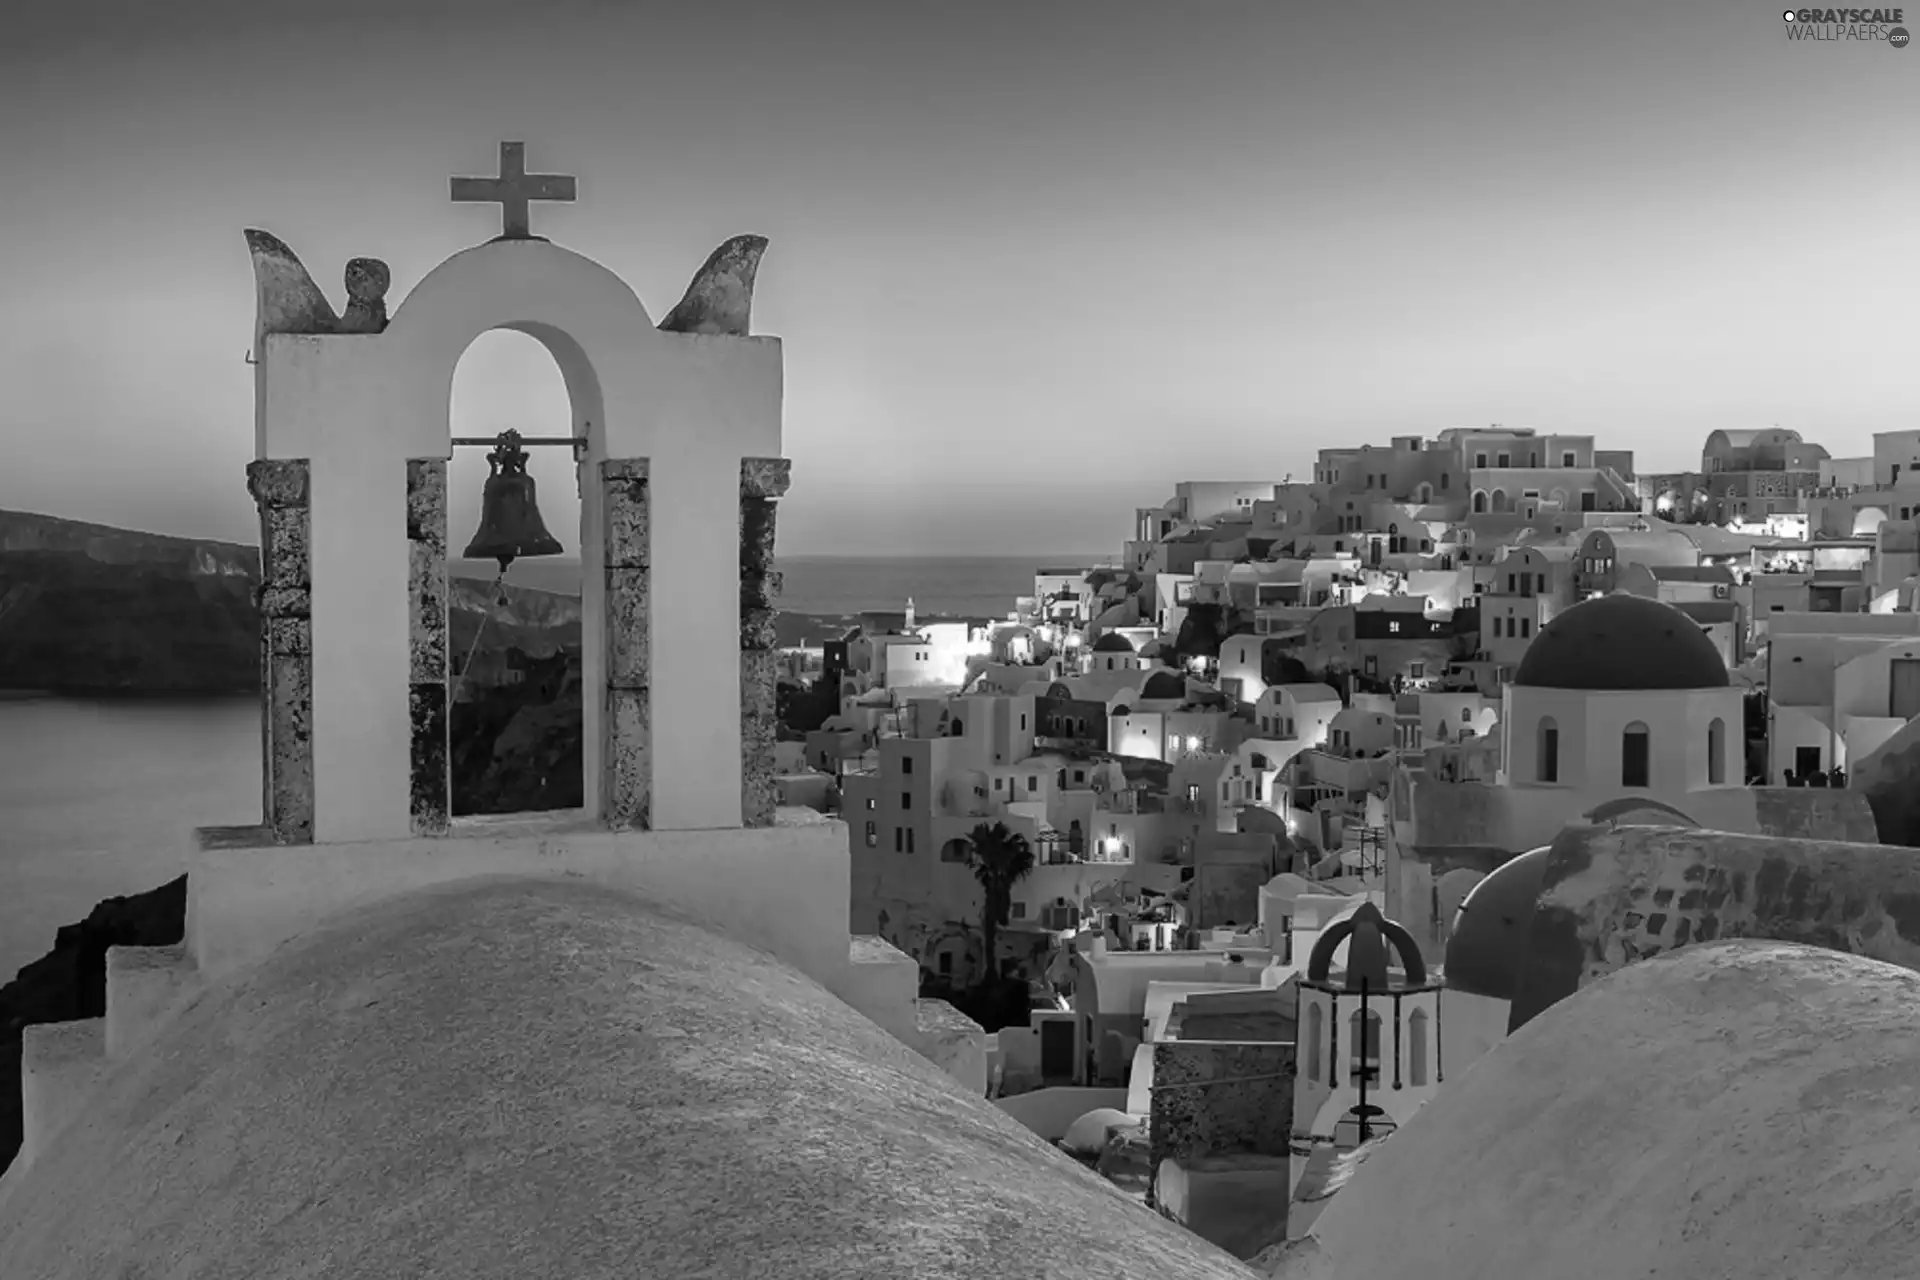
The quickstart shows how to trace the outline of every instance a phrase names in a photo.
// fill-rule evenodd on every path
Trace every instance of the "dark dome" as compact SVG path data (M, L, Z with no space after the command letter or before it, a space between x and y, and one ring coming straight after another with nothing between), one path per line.
M1729 679L1725 664L1712 642L1692 618L1666 602L1618 592L1586 601L1567 609L1541 630L1528 648L1512 681L1514 685L1592 691L1647 690L1684 690L1728 687Z
M1144 699L1152 700L1185 699L1187 687L1185 678L1167 671L1153 673L1143 684L1140 695Z
M1534 905L1541 891L1550 846L1543 846L1507 861L1471 889L1460 906L1445 953L1443 976L1447 988L1494 999L1511 1001L1517 989Z
M1118 632L1107 632L1096 640L1090 649L1092 653L1134 653L1134 645Z
M1389 947L1399 955L1405 978L1402 989L1426 984L1425 963L1413 938L1399 923L1386 919L1371 901L1362 903L1351 916L1337 921L1320 934L1310 954L1306 978L1311 983L1326 984L1330 980L1333 957L1341 942L1348 943L1348 955L1343 976L1344 990L1351 992L1372 991L1384 993L1395 989L1389 975Z

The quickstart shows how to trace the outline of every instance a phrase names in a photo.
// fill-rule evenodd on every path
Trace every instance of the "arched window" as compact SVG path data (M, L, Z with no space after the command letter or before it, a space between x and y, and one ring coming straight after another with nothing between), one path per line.
M964 723L962 719L956 717L950 720L950 729L949 736L959 737L964 735Z
M1710 785L1724 785L1726 772L1725 761L1725 741L1726 733L1724 720L1715 717L1709 724L1707 738L1708 766L1708 781Z
M1536 762L1536 781L1551 783L1558 781L1558 754L1559 738L1556 720L1551 717L1544 717L1539 721Z
M1377 1083L1380 1079L1381 1016L1376 1012L1356 1010L1350 1018L1349 1067L1349 1078L1357 1081L1363 1077L1371 1083Z
M1418 1087L1428 1084L1427 1047L1429 1017L1425 1010L1416 1008L1409 1016L1407 1024L1407 1079L1410 1086Z
M1483 491L1475 491L1472 497L1472 508L1475 513L1485 513L1487 509L1487 494Z
M1491 510L1496 513L1507 512L1510 508L1510 500L1503 489L1495 489L1491 495Z
M1644 723L1634 722L1626 727L1622 735L1621 762L1621 786L1647 788L1650 784L1650 737L1648 728Z
M1320 1004L1316 1000L1308 1005L1306 1017L1306 1073L1309 1080L1317 1082L1321 1079L1321 1061L1323 1052L1324 1014Z

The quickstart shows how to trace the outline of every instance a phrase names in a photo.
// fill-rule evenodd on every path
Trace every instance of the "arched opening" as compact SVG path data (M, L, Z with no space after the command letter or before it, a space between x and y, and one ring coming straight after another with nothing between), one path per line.
M1621 785L1625 787L1646 787L1650 785L1650 735L1647 726L1640 722L1633 722L1626 727L1622 735L1621 766Z
M1556 721L1551 717L1544 717L1539 721L1536 761L1536 781L1551 783L1558 781L1558 758L1559 736Z
M950 719L949 724L949 736L958 737L964 736L964 721L959 717L955 716Z
M1490 495L1490 508L1493 513L1503 513L1510 510L1510 501L1504 489L1495 489Z
M1483 491L1475 491L1472 496L1472 509L1474 513L1485 513L1487 509L1487 494Z
M1370 1085L1380 1081L1381 1016L1372 1010L1356 1010L1349 1019L1349 1078L1356 1082L1364 1078Z
M1708 769L1708 781L1710 785L1725 785L1725 742L1726 732L1724 720L1716 717L1709 724L1707 737Z
M1407 1020L1407 1080L1409 1085L1415 1087L1425 1086L1428 1082L1428 1032L1429 1016L1424 1009L1414 1009Z
M564 550L560 556L516 559L503 576L492 559L466 559L463 554L481 526L489 464L486 448L457 447L447 470L449 585L449 765L453 816L559 810L584 807L583 704L580 604L582 585L579 481L571 448L528 447L527 475L533 480L540 520ZM530 438L576 435L574 407L561 371L544 344L523 333L503 329L481 334L464 352L453 373L449 413L452 437L491 437L511 428Z
M940 857L943 862L966 863L970 861L971 844L967 838L955 838L947 841L941 846Z
M1321 1069L1324 1035L1324 1014L1321 1005L1317 1001L1309 1004L1306 1013L1306 1074L1310 1081L1319 1082L1321 1078Z

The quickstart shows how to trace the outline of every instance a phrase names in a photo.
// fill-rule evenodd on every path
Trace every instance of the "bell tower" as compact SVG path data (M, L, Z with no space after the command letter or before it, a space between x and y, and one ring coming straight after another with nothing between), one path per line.
M388 320L386 264L364 257L347 265L347 306L338 314L291 249L267 232L248 232L259 294L255 346L257 460L248 471L263 523L264 834L275 843L365 842L443 835L450 831L447 466L452 446L492 445L482 525L465 554L500 561L561 552L539 513L525 448L547 442L572 446L581 474L583 750L588 818L607 829L702 830L766 826L774 820L775 514L790 472L781 452L782 359L778 339L750 335L752 289L765 238L741 235L714 251L665 320L656 325L628 285L598 264L532 233L529 202L575 200L573 177L527 173L523 145L504 143L497 177L452 179L453 200L501 204L502 233L431 270ZM454 441L447 428L452 367L476 336L501 327L538 339L559 364L574 411L571 437Z

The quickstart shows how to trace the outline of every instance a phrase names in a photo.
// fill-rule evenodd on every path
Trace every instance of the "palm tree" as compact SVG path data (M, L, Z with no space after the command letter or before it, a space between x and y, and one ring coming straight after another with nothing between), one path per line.
M1012 830L1003 822L977 824L968 837L968 861L986 896L981 926L987 971L980 985L988 986L998 977L997 936L999 929L1009 923L1013 887L1032 871L1035 865L1035 856L1026 837Z

